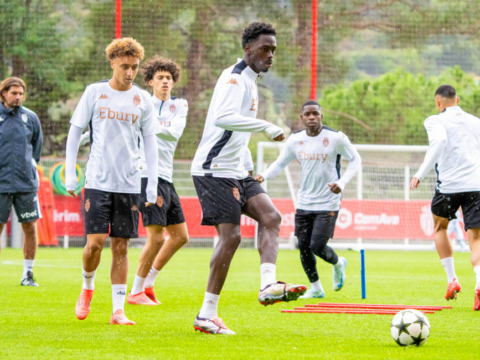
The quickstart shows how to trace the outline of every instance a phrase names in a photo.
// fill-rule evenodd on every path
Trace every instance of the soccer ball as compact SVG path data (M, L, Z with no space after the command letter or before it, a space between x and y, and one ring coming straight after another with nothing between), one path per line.
M401 346L415 345L418 346L424 343L428 338L430 331L430 325L426 316L420 311L413 309L406 309L398 312L394 317L391 323L391 335L395 342Z

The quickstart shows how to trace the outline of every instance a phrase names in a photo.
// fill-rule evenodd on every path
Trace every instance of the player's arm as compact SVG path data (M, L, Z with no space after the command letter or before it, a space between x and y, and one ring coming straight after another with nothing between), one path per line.
M176 141L180 139L186 126L186 123L188 111L188 105L187 101L184 101L181 106L177 111L172 121L172 125L169 127L162 127L161 131L156 135L164 140L169 141Z
M260 183L264 181L269 178L272 178L278 175L295 157L295 153L293 148L293 144L292 137L289 138L282 149L278 157L267 169L264 173L255 175L254 179Z
M283 129L265 120L259 119L252 117L241 115L240 111L245 92L246 85L241 77L233 73L230 78L222 76L219 80L219 84L220 88L217 92L218 95L214 103L216 117L214 121L215 125L226 130L244 132L265 132L270 135L271 139L276 141L280 141L284 139L284 133Z
M328 184L332 192L336 194L342 192L346 185L353 177L359 170L361 166L361 157L356 149L345 134L341 133L341 138L337 152L348 160L348 165L346 170L342 176L338 180L333 183Z
M423 163L413 177L410 184L410 191L418 187L421 180L435 164L438 160L443 152L447 143L447 136L446 131L442 124L438 120L436 116L431 116L425 120L424 125L428 135L429 143L429 147L425 155Z
M43 142L43 135L41 127L40 121L36 115L35 114L34 131L34 135L32 138L32 154L34 161L38 164L40 160Z
M147 135L143 137L144 144L146 163L147 161L147 171L148 181L146 191L147 202L151 204L155 203L157 198L158 172L158 150L155 135Z
M253 173L254 165L251 153L249 148L247 147L244 148L244 153L242 157L242 162L245 170L247 170L250 176L253 176Z

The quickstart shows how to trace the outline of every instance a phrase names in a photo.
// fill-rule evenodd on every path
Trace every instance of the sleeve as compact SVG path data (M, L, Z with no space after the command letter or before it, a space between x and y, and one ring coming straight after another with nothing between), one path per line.
M290 136L281 151L278 157L268 168L263 174L259 174L265 179L272 178L278 175L282 170L284 168L295 158L294 143L291 136Z
M347 136L341 132L339 132L341 137L337 150L338 153L344 157L349 162L346 170L342 176L335 183L339 185L342 190L342 192L346 185L353 177L359 170L361 166L361 158L358 152L355 148L351 143Z
M76 160L80 143L80 139L82 134L83 129L73 124L71 124L69 132L67 137L66 150L66 156L65 179L66 191L71 191L75 190L77 185L76 164Z
M243 162L243 167L244 165L245 170L249 171L253 171L254 167L254 165L251 153L248 147L245 147L244 153L242 158Z
M152 101L150 97L147 92L143 93L142 94L146 105L145 106L144 114L143 114L140 125L142 134L143 138L150 135L155 135L160 132L160 127L158 124L156 117L156 112Z
M157 198L158 172L158 154L157 143L154 135L146 135L148 136L143 136L145 152L145 156L147 164L148 180L147 184L146 193L147 201L151 203L155 203Z
M433 167L440 157L446 145L447 141L447 136L446 131L442 124L436 118L436 116L431 116L425 120L424 125L428 135L429 143L429 147L425 155L424 160L419 169L414 176L415 178L419 179L423 179L429 170Z
M37 115L34 115L35 119L35 132L33 137L32 138L32 143L33 153L32 151L33 158L37 164L38 164L40 160L43 142L43 135L40 121Z
M225 77L221 76L217 85L215 103L214 101L215 113L215 117L214 124L217 126L226 130L244 132L266 132L272 139L284 133L283 129L264 120L259 119L242 115L241 112L242 103L245 93L245 89L246 85L241 77L233 73L230 81L226 81Z
M169 127L162 127L161 130L157 135L159 137L164 140L169 141L175 141L179 140L183 133L185 126L186 128L186 123L188 111L188 101L183 101L180 107L172 120L172 125Z
M83 129L88 126L89 123L92 118L93 114L93 110L95 102L94 98L94 93L91 87L89 85L85 91L80 100L74 112L70 121L71 124Z

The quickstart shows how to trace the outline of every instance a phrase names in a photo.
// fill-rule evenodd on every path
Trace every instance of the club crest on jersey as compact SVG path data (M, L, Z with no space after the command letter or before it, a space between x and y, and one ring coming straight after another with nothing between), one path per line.
M0 122L3 122L4 120L5 119L0 116Z
M90 199L86 199L84 207L86 212L88 212L90 209Z
M171 113L174 113L176 109L176 106L173 104L169 106L169 109Z
M101 94L99 98L101 100L106 100L110 98L105 94Z
M158 207L162 207L164 203L164 200L162 196L157 196L156 204Z
M22 114L21 117L24 123L26 123L28 120L28 118L27 114Z
M236 200L240 202L240 193L238 188L236 187L235 187L231 190L233 190L233 195Z
M329 143L329 139L327 138L325 138L324 137L323 142L324 147L328 147Z
M299 141L299 143L297 144L301 145L299 146L304 145L304 141Z
M231 79L227 82L227 84L238 85L238 83L236 79L233 78Z
M135 106L138 106L141 102L140 96L136 95L134 95L133 98L133 102Z

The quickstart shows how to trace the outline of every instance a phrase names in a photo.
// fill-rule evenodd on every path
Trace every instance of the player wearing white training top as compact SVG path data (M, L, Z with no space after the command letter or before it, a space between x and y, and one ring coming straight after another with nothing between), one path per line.
M442 85L435 92L435 103L439 114L428 117L424 123L428 134L429 146L423 163L412 179L410 185L410 190L417 188L421 180L434 165L437 176L437 184L431 207L434 223L434 238L437 251L447 275L448 286L445 298L448 300L456 298L461 289L455 272L452 247L449 240L447 231L449 220L456 218L456 211L461 206L463 214L465 227L471 251L471 261L476 277L476 285L474 305L474 310L480 310L480 160L480 119L462 110L458 105L459 99L454 88L450 85Z
M179 198L172 182L174 152L185 127L188 110L188 104L186 100L171 96L171 91L180 78L180 68L173 60L155 57L146 61L142 67L145 82L153 89L152 97L158 122L161 128L156 139L158 147L158 178L157 199L154 205L147 207L142 205L145 201L148 165L142 150L141 152L142 191L140 205L143 223L146 227L147 233L147 241L140 256L138 268L132 288L127 298L129 304L156 305L160 304L155 295L153 287L156 278L159 272L179 249L188 242L188 232ZM165 229L170 237L165 239ZM140 141L141 149L143 149L143 141Z
M323 116L320 105L316 101L310 100L303 105L300 117L306 129L295 133L290 136L276 161L270 165L266 172L255 176L256 181L262 182L266 179L277 176L292 160L297 159L301 166L301 180L296 207L295 224L295 235L297 236L302 265L312 287L302 298L323 298L325 294L317 272L315 255L333 265L333 288L336 292L344 286L345 276L346 258L338 257L334 250L327 244L334 234L335 225L341 203L341 193L349 181L357 172L361 165L361 158L357 151L344 133L332 129L323 125ZM344 175L340 176L341 155L350 161Z
M148 201L153 204L156 200L157 174L157 148L154 135L158 132L154 110L150 95L133 83L144 53L143 47L131 37L113 40L106 48L106 55L113 70L112 79L90 85L86 89L72 117L67 142L66 165L66 188L71 195L75 196L76 181L75 164L82 131L88 125L90 129L90 152L86 168L85 198L84 203L87 240L83 253L83 279L82 290L75 309L76 317L82 320L88 316L94 289L94 278L108 234L111 239L112 262L111 273L113 312L110 324L131 325L136 324L124 315L124 305L127 287L128 261L128 240L132 237L138 237L138 212L140 188L139 155L138 140L140 136L144 140L146 157L149 164L147 195Z
M242 212L258 221L259 235L258 247L260 255L261 287L258 299L260 303L266 305L281 301L295 300L306 291L306 286L281 283L276 281L275 266L278 249L278 238L281 216L264 190L248 173L244 166L248 160L247 147L252 132L266 132L276 142L284 139L283 129L264 120L257 119L258 95L256 81L260 72L267 72L272 65L276 47L276 31L270 24L260 23L252 23L242 33L243 58L234 65L223 71L216 85L209 108L202 139L196 152L192 165L192 175L202 209L202 224L215 226L220 238L211 257L209 279L202 307L194 322L194 329L204 332L215 334L234 334L217 315L219 296L225 281L232 258L241 241L240 230L240 219Z

